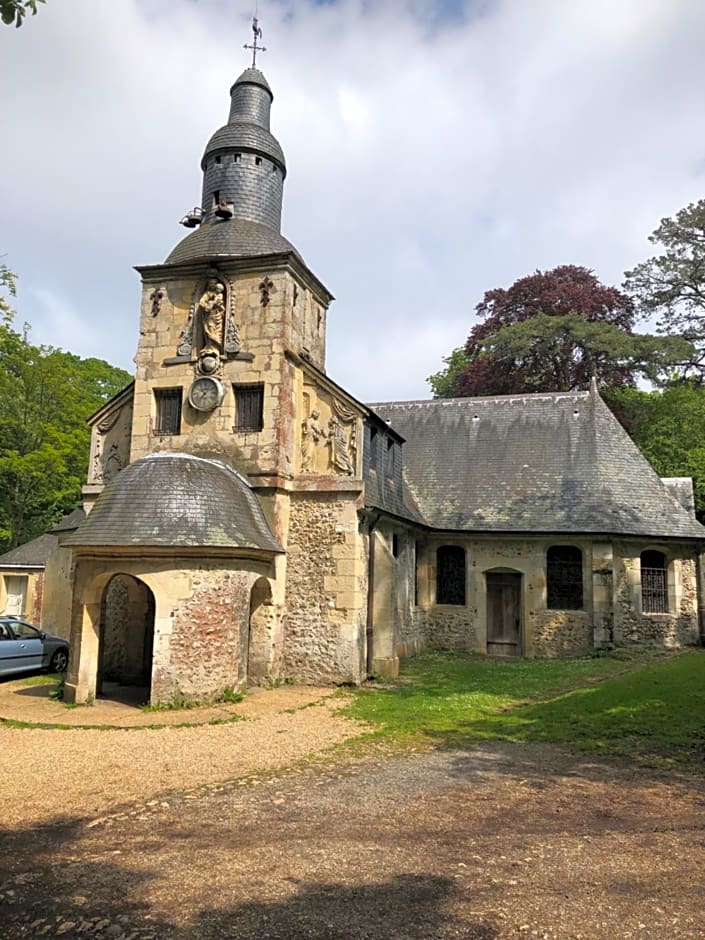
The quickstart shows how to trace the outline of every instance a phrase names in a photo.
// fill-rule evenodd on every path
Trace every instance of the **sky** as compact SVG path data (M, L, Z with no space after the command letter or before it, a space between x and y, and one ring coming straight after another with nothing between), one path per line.
M697 0L258 0L265 52L258 61L273 90L272 128L288 159L282 231L336 298L328 318L327 373L362 401L429 398L427 378L476 323L474 308L486 290L511 285L519 276L565 264L585 265L607 284L621 284L624 271L654 253L647 239L662 218L705 196L705 55L705 2ZM202 151L211 133L227 121L230 85L251 60L241 44L250 41L254 0L50 0L18 30L0 26L1 149L0 166L0 259L18 274L17 320L31 323L33 341L108 360L133 372L141 285L133 266L160 263L186 232L177 221L200 200Z

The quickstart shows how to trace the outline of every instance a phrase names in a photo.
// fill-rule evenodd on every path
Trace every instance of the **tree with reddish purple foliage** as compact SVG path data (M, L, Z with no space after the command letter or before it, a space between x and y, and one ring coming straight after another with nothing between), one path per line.
M689 352L677 337L652 337L633 333L636 311L631 297L617 288L603 285L591 271L581 266L565 265L546 272L539 271L518 280L507 289L499 288L487 292L475 310L482 319L471 331L462 354L456 351L452 360L448 358L449 374L439 373L429 379L438 396L455 395L461 397L572 390L587 387L593 375L604 388L632 387L638 374L656 382L671 374L681 357Z

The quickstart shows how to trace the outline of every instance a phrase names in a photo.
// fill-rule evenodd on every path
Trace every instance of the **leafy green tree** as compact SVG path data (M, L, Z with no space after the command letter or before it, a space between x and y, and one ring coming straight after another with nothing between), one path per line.
M664 218L649 238L651 243L660 247L662 252L625 273L624 287L636 298L641 314L646 317L658 316L657 327L659 332L678 332L695 345L695 353L686 365L683 372L705 380L705 198L680 210L673 218Z
M504 327L484 341L481 354L503 375L520 377L522 391L565 391L586 386L589 377L594 376L602 387L622 387L630 384L640 375L655 383L668 377L675 365L691 353L691 345L680 337L658 337L627 332L618 326L608 322L590 321L575 312L561 316L549 316L540 312L531 318ZM461 375L457 384L462 391L465 376Z
M0 0L0 18L4 24L9 25L13 24L17 27L21 26L27 11L31 11L32 15L36 15L37 11L37 3L45 3L45 0Z
M89 455L90 434L85 422L89 415L131 380L129 373L96 359L83 359L58 349L33 345L28 338L28 328L18 334L7 319L0 327L0 548L7 550L38 535L79 503Z
M609 403L636 444L661 476L688 476L693 478L697 513L702 522L705 517L705 387L691 380L670 384L660 391L648 392L633 388L613 391L608 398Z
M14 315L14 311L11 305L11 298L16 297L16 275L4 264L0 264L0 297L0 323L10 323Z
M426 381L430 384L434 398L450 398L455 396L456 381L458 376L468 364L469 360L464 347L456 347L449 356L442 358L445 365L444 369L428 377Z

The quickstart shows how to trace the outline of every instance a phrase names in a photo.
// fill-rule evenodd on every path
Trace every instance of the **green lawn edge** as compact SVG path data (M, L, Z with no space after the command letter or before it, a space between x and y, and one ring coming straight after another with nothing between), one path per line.
M373 726L367 737L403 745L419 744L463 748L491 741L540 742L559 744L583 752L628 759L652 767L676 767L699 772L705 771L705 650L677 651L647 650L571 660L520 660L500 662L457 652L427 651L403 663L399 680L381 685L370 684L352 692L352 700L343 713Z

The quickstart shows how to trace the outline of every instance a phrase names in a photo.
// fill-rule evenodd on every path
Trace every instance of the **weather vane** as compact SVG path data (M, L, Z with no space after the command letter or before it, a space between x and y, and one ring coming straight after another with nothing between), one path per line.
M267 51L266 47L258 45L258 39L262 40L262 30L258 25L258 20L256 15L252 19L253 41L253 45L244 44L243 48L253 51L252 62L252 68L256 68L256 56L258 51L262 52Z

